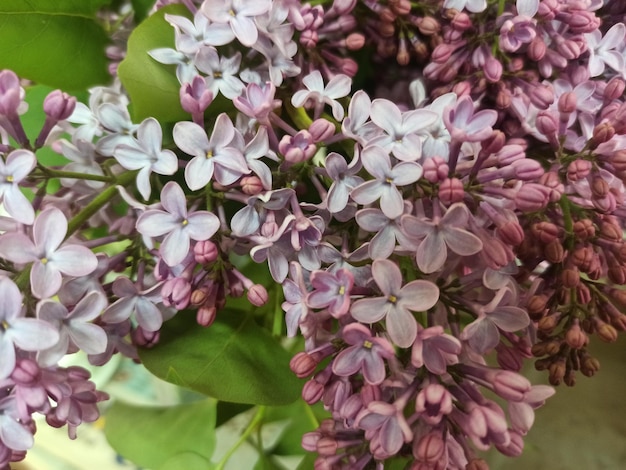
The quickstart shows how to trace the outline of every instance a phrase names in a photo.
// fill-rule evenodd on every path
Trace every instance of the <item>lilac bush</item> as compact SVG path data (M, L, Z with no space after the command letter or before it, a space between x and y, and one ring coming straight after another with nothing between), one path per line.
M302 436L302 449L316 454L314 468L382 468L396 462L416 470L489 468L481 453L493 447L506 456L520 456L535 413L562 383L573 387L579 373L592 377L600 368L587 346L596 339L612 343L626 327L626 246L623 235L626 213L626 3L615 0L427 0L327 0L311 4L293 0L158 0L145 19L125 7L97 13L117 26L107 50L110 82L90 87L87 105L59 90L48 92L36 130L22 124L31 83L7 69L0 72L0 198L7 215L0 217L0 316L0 467L22 458L33 443L35 412L75 437L77 425L98 419L98 403L106 399L82 368L59 366L61 358L83 350L93 365L103 365L116 353L141 361L158 376L222 400L262 405L244 435L259 427L266 405L286 404L300 395L307 405L323 404L325 418ZM523 374L523 364L533 361L553 386L532 384ZM285 346L289 349L291 371L274 382L261 375L286 369ZM201 372L221 360L223 377ZM56 155L52 164L41 156L45 150ZM209 349L226 341L216 358Z

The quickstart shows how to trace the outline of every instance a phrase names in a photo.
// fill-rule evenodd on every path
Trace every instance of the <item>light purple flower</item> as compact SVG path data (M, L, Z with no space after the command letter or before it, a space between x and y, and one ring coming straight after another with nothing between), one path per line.
M131 280L123 276L119 276L113 283L112 287L113 293L119 298L105 310L102 316L102 320L108 323L113 323L117 324L129 319L134 313L134 318L141 328L149 332L158 331L163 323L163 314L156 304L162 301L161 293L162 283L159 283L145 290L139 290Z
M62 212L55 208L48 208L39 214L33 225L33 241L23 233L6 233L0 236L0 256L15 263L22 264L33 263L30 274L30 282L33 295L38 298L50 297L58 291L62 283L62 275L79 277L89 274L95 270L98 264L96 256L88 248L75 244L64 244L63 241L67 232L67 220Z
M337 318L348 312L350 305L350 292L354 283L354 277L350 271L344 268L342 268L334 272L321 271L317 270L311 274L310 282L314 290L307 297L307 303L309 307L317 309L327 307L329 308L329 313Z
M137 230L144 235L151 237L166 235L159 249L164 261L170 266L174 266L182 262L189 252L190 246L190 240L201 241L210 239L217 231L220 225L217 216L207 211L197 211L188 213L184 191L176 182L170 181L164 187L161 193L161 203L165 210L153 209L142 212L137 221Z
M37 317L55 326L61 336L54 346L41 350L37 356L38 363L46 368L55 365L67 352L75 352L78 348L88 354L99 354L105 351L107 344L107 335L101 327L91 322L102 313L107 303L106 297L97 292L91 292L81 299L71 312L61 303L49 299L40 301L37 305Z
M163 175L172 175L178 170L178 160L175 154L170 150L162 150L161 146L162 140L162 130L157 120L153 118L147 118L142 122L137 131L138 140L135 145L122 144L117 146L113 152L115 159L125 168L129 170L139 170L137 177L137 188L144 199L148 199L151 192L150 176L151 172Z
M591 33L585 34L589 53L589 69L590 77L595 77L601 75L604 71L606 66L608 66L617 72L622 74L626 74L625 60L619 49L625 50L624 43L624 39L626 35L626 25L622 22L618 22L611 27L603 37L600 29L596 29Z
M351 314L355 319L364 323L375 323L385 318L387 330L392 341L401 347L407 348L412 345L417 335L417 322L411 311L426 311L435 305L439 298L439 289L434 283L424 280L414 280L402 287L402 275L397 265L390 260L378 259L372 263L372 276L384 296L379 297L360 299L353 303L351 310Z
M442 268L447 258L447 252L448 248L458 255L469 256L479 252L483 246L482 241L475 235L464 229L467 224L469 213L467 207L462 203L454 203L441 218L436 217L432 221L409 215L402 216L401 222L404 232L410 237L422 239L416 251L416 261L420 269L425 273L432 273Z
M485 10L487 6L487 0L445 0L443 7L447 9L454 9L460 11L464 9L468 11L473 13L477 13L481 12Z
M241 151L234 147L231 143L235 137L236 130L227 114L222 112L216 120L210 139L209 139L203 127L191 122L179 122L174 126L173 137L178 147L186 153L195 157L187 163L185 170L185 180L191 190L198 190L207 185L214 177L221 184L227 186L238 180L242 175L251 173Z
M232 39L236 36L242 45L249 47L255 44L258 38L258 30L253 18L262 15L269 11L271 7L271 0L212 0L203 2L201 9L213 24L208 27L211 31L218 25L228 24L231 29ZM228 34L220 28L220 34L227 38ZM231 41L219 41L223 44Z
M6 158L6 162L0 159L0 202L3 202L4 207L9 214L19 222L29 225L34 222L35 215L34 210L31 204L21 191L19 187L19 183L26 178L36 165L36 157L31 151L22 149L12 151Z
M492 127L495 123L498 116L496 111L491 109L482 110L476 113L474 111L474 104L472 98L468 96L463 96L452 106L446 109L443 115L444 122L453 140L460 142L476 142L484 140L491 135L493 131Z
M342 330L341 337L350 346L340 352L334 360L332 366L333 372L337 375L347 377L354 375L361 371L366 382L372 385L378 385L384 381L386 374L384 360L394 356L395 354L393 347L386 339L374 336L368 328L361 324L357 323L351 323Z
M336 100L348 95L350 91L352 80L349 76L342 74L336 74L325 87L320 70L315 70L302 79L303 84L306 86L307 90L298 90L292 97L291 103L295 107L302 107L309 100L315 103L317 108L316 117L320 114L321 106L325 103L331 106L333 115L337 121L341 121L344 116L344 110L342 105Z
M362 178L356 175L360 169L359 161L356 158L348 165L344 157L335 152L330 152L326 158L325 163L326 172L333 181L328 191L327 200L327 207L330 213L337 213L342 211L348 203L350 191L363 182Z
M28 427L19 422L20 417L15 396L6 396L0 400L0 443L12 450L19 451L25 451L31 448L35 442L32 434ZM4 362L5 355L2 356Z
M17 286L13 281L6 277L0 276L0 328L0 379L7 378L13 371L16 361L15 346L25 351L38 351L54 345L59 339L59 333L52 325L42 320L30 318L24 318L22 311L22 296Z
M386 458L395 455L401 448L403 444L410 442L413 438L413 432L406 420L403 414L403 410L404 406L400 407L393 404L380 401L372 401L356 416L354 426L366 431L366 435L370 441L378 442L382 454L378 457Z
M386 99L376 99L372 102L370 114L372 121L378 126L385 131L384 135L372 139L368 145L378 145L394 155L398 159L402 161L417 161L421 156L422 140L418 134L423 132L437 120L437 114L431 111L423 109L401 112L396 104Z
M416 182L423 174L422 168L419 164L412 162L400 162L392 168L389 155L384 149L375 145L366 147L362 152L361 159L363 165L370 175L374 176L375 180L368 181L354 188L350 194L353 200L360 204L370 204L380 198L380 208L388 218L394 219L403 213L404 202L401 194L396 186L404 186Z
M207 75L205 79L207 87L213 94L214 98L220 91L222 95L231 100L239 96L244 88L244 84L236 75L239 71L241 60L241 54L237 53L231 57L220 57L214 48L203 48L196 54L195 63L197 69L203 72Z
M450 335L444 333L443 327L437 325L427 328L419 328L417 336L412 348L411 363L418 368L424 366L432 373L438 375L444 374L447 370L447 366L458 363L458 356L461 352L462 348L461 342L456 338Z
M526 311L522 308L510 305L499 305L511 299L508 298L514 296L507 286L499 290L491 301L486 305L474 305L475 309L478 318L466 326L460 335L460 339L468 342L469 346L476 352L480 354L484 354L496 347L500 339L499 329L508 332L515 332L527 327L531 323Z

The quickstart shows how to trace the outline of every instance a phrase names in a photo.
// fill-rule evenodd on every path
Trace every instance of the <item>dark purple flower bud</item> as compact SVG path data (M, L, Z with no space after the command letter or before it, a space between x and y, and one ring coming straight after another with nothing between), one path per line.
M313 378L304 384L302 391L302 397L305 402L311 405L318 402L322 397L325 390L325 386Z
M204 113L204 112L212 102L214 98L213 94L207 86L205 79L202 76L198 75L193 78L192 83L184 83L181 87L179 92L181 105L182 108L193 116Z
M36 383L40 377L40 369L37 363L30 359L21 359L16 362L16 366L11 374L11 378L16 384L24 386L30 386Z
M463 184L458 178L446 178L440 183L438 195L442 203L447 206L452 204L456 202L461 202L465 194Z
M60 90L56 90L48 94L43 103L43 108L46 115L58 121L66 119L73 113L76 103L76 98L65 93Z
M328 139L334 135L336 129L334 125L329 121L325 119L319 118L314 121L309 127L309 131L315 143L322 142Z
M515 203L517 208L525 212L528 211L534 211L539 210L545 207L549 201L549 189L542 185L534 183L527 183L520 188L515 197Z
M17 116L17 110L21 102L21 89L18 76L13 71L9 70L4 70L0 72L0 115L9 116Z
M444 416L450 414L453 409L452 397L450 393L445 387L440 384L433 383L428 385L418 393L416 398L415 411L420 414L425 423L432 425L436 425L440 423Z
M319 363L319 362L314 355L303 352L299 352L292 358L289 365L291 369L298 378L305 378L313 374Z
M256 195L260 193L265 189L262 182L259 177L255 176L246 176L241 179L240 183L242 192L246 194L251 196Z
M423 175L425 179L432 183L437 183L442 181L447 177L449 172L449 168L446 162L442 158L438 157L428 159L423 162Z
M160 331L148 331L139 326L131 332L131 337L133 344L141 347L148 348L152 347L158 343L160 336Z
M208 264L213 262L217 259L218 255L218 250L216 244L209 240L204 240L196 243L193 248L195 261L200 264Z
M264 286L259 284L255 284L248 289L247 297L251 304L257 307L260 307L266 304L268 300L268 293Z
M207 327L211 325L214 321L216 317L217 311L215 306L201 306L198 310L196 317L197 323L201 326Z
M172 306L178 310L186 308L189 304L191 296L191 285L188 280L180 277L176 277L168 280L164 283L161 289L161 293L163 300L163 304L167 307Z
M537 84L538 85L534 86L528 95L532 103L538 108L542 110L546 110L554 101L555 97L552 89L550 86Z
M626 87L626 82L620 77L616 76L609 80L604 89L603 95L604 101L612 101L620 98L623 94Z
M485 62L483 66L483 71L487 80L491 83L495 83L499 81L502 75L503 69L501 62L493 57L489 57Z

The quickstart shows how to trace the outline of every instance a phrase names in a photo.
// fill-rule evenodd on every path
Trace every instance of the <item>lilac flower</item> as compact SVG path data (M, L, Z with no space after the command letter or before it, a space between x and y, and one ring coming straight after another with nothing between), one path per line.
M342 330L341 337L350 346L340 352L333 361L332 370L337 375L347 377L354 375L361 371L366 382L372 385L377 385L383 382L386 376L384 360L393 357L395 354L393 347L386 339L374 336L368 328L361 324L357 323L351 323Z
M618 22L611 27L602 38L601 29L596 29L591 33L585 34L588 50L590 54L589 61L589 69L590 77L594 77L602 75L607 65L618 73L626 74L625 59L618 49L624 50L624 40L626 33L626 27L623 22Z
M361 169L357 157L348 165L344 157L334 152L330 152L326 158L325 163L326 172L333 181L328 191L327 200L327 207L330 213L337 213L342 211L348 203L350 191L363 182L362 178L355 174Z
M100 123L106 132L108 134L97 141L97 149L100 154L107 156L112 156L116 147L123 144L130 145L135 145L135 135L139 126L133 122L125 105L106 102L98 106L95 113Z
M144 235L151 237L166 235L159 249L164 261L170 266L174 266L182 262L189 252L190 246L190 240L201 241L210 239L217 231L220 225L217 216L207 211L197 211L188 213L184 191L176 182L170 181L164 187L161 193L161 203L165 210L154 209L148 210L141 214L137 221L137 230Z
M344 116L344 110L342 105L336 100L348 95L350 91L352 81L351 78L343 74L336 74L325 87L320 70L315 70L302 79L303 84L306 86L307 90L298 90L292 97L291 103L295 107L302 107L309 100L316 104L316 110L315 115L317 119L321 113L321 107L325 103L331 106L333 115L337 121L341 121Z
M255 44L258 38L258 30L253 18L264 14L270 10L271 6L271 0L214 0L203 2L201 9L213 24L208 27L211 31L218 25L228 24L231 29L232 38L226 42L221 42L225 44L236 37L240 41L242 45L249 47ZM226 39L229 35L220 28L220 35L221 33Z
M401 244L404 249L415 249L414 243L409 239L405 235L401 228L400 222L401 218L390 219L380 210L376 208L366 208L358 211L355 216L356 223L364 230L375 234L368 244L368 252L371 259L381 259L388 258L395 250L397 240ZM411 210L410 203L405 204L405 214Z
M445 0L443 7L447 9L455 9L459 11L465 9L470 12L474 13L478 13L484 11L487 6L487 0Z
M458 357L462 349L461 342L453 336L445 334L442 326L437 325L426 328L419 328L417 336L412 348L411 363L418 368L424 366L432 373L438 375L444 374L447 370L447 366L458 363Z
M209 26L208 18L199 9L194 15L193 22L189 19L182 16L167 14L164 15L165 20L173 26L175 30L175 39L176 49L180 51L184 54L192 55L199 51L202 47L212 44L208 26Z
M20 422L15 396L5 396L0 401L0 443L7 447L8 449L18 451L24 451L29 449L33 446L34 442L33 436L29 428ZM2 356L4 362L6 356Z
M386 318L386 326L390 337L398 346L406 348L412 345L417 335L417 323L410 311L426 311L435 305L439 298L439 288L430 281L422 280L414 280L402 287L402 275L397 265L391 261L384 259L378 259L372 263L372 275L383 295L382 297L360 299L353 303L350 314L357 320L366 323L374 323Z
M317 309L327 307L329 307L329 313L337 318L348 312L350 305L350 292L354 283L354 278L352 274L349 270L342 268L333 273L331 272L315 270L311 275L310 280L314 292L309 293L306 300L309 307Z
M361 160L368 173L377 179L368 181L354 188L350 194L353 200L360 204L369 204L380 199L380 208L388 218L394 219L402 214L404 205L402 195L396 186L403 186L416 182L422 175L422 168L419 164L412 162L400 162L392 168L389 156L385 150L378 146L374 145L366 147L362 152Z
M465 95L457 101L455 106L450 106L443 115L444 122L453 140L460 142L476 142L481 141L490 136L493 131L492 127L495 123L498 116L496 110L487 109L474 113L474 104L471 97Z
M148 199L151 191L150 176L151 171L163 175L172 175L178 170L178 160L175 154L170 150L161 150L162 136L162 130L157 120L153 118L147 118L142 122L137 131L138 142L134 145L121 144L117 146L113 152L115 159L125 168L129 170L139 170L137 177L137 188L144 199Z
M60 338L54 346L41 350L37 356L37 360L42 366L47 367L55 365L66 353L75 351L79 348L89 354L99 354L105 351L107 344L107 335L101 327L91 322L102 313L107 303L106 298L97 292L92 292L83 297L70 312L64 305L52 300L42 300L37 305L37 317L55 326L59 332Z
M147 52L153 59L160 63L176 65L176 76L180 84L189 83L193 80L194 76L198 75L198 71L189 55L175 49L167 48L157 48ZM216 36L209 36L212 38Z
M394 155L398 159L402 161L417 161L421 155L422 140L418 134L436 122L437 114L424 109L414 110L402 113L396 104L386 99L376 99L372 102L370 114L372 121L378 126L385 131L384 135L372 139L367 145L378 145Z
M140 290L131 280L124 276L120 276L113 282L112 289L114 294L119 299L106 308L102 316L102 320L108 323L113 323L118 324L128 319L134 314L134 318L139 325L145 330L151 332L160 330L163 320L163 316L162 312L155 304L162 300L161 291L162 283L158 283L154 286L145 290Z
M12 372L16 363L16 355L15 346L25 351L38 351L54 345L59 339L59 333L54 327L45 321L31 318L24 318L22 311L22 296L18 288L8 277L0 276L0 324L0 379L7 378Z
M18 149L13 151L6 157L6 161L0 160L0 202L3 202L4 207L9 214L19 222L29 225L34 222L35 215L34 210L31 204L21 191L19 187L19 183L26 178L36 165L36 156L29 150Z
M257 119L261 124L269 124L269 116L275 108L279 107L282 102L275 98L276 86L271 82L267 82L261 85L254 83L249 83L241 95L234 98L233 103L238 110L249 117Z
M220 91L222 95L231 100L240 95L244 87L242 81L235 76L239 71L241 60L241 53L236 53L232 58L220 57L214 48L203 48L196 54L195 63L197 69L207 74L205 79L207 87L213 94L214 98Z
M259 177L264 189L268 191L272 189L272 174L270 168L260 159L263 157L276 157L275 153L269 149L269 143L267 131L265 127L260 126L256 134L252 140L246 144L243 154L249 169Z
M406 419L403 414L403 407L380 401L371 401L357 416L355 420L354 426L366 431L366 436L371 442L370 449L376 441L379 445L381 454L378 457L382 459L390 457L396 454L401 448L404 443L410 442L413 438L413 431L406 421Z
M380 134L380 129L372 122L368 120L370 116L371 106L371 101L369 96L364 90L357 90L351 98L348 108L348 114L342 122L342 130L345 135L355 140L363 145L373 137Z
M481 241L477 236L462 228L467 225L469 214L467 207L462 203L454 203L441 218L437 217L431 221L409 215L402 216L401 222L404 232L410 237L422 239L416 251L416 261L420 269L425 273L432 273L442 268L447 258L447 248L462 256L469 256L479 252L483 246Z
M232 184L244 174L250 173L241 151L230 144L235 137L236 130L227 114L221 113L216 120L210 139L202 127L192 122L179 122L174 126L173 137L179 148L188 154L195 157L187 163L185 170L185 180L190 189L197 190L207 185L214 177L221 184L226 186Z
M515 332L527 327L531 323L527 313L524 309L515 306L507 305L499 305L509 297L514 297L509 289L505 287L499 290L491 301L486 305L475 305L474 308L478 318L464 328L461 334L460 339L468 342L469 346L476 352L480 354L484 354L496 347L500 339L500 334L498 329L509 332Z
M290 271L291 279L284 279L282 286L285 299L281 306L285 313L285 319L288 337L294 337L297 332L299 324L306 319L309 309L307 302L307 290L305 285L301 266L294 262L291 264Z
M63 167L64 171L83 173L89 175L105 176L102 168L96 160L97 156L96 147L92 142L76 138L75 133L71 143L65 140L60 140L61 153L72 162ZM61 178L61 184L66 187L73 188L84 186L90 190L102 188L105 184L103 181L86 180L82 181L77 179Z
M67 220L62 212L55 208L48 208L39 214L33 225L33 241L23 233L6 233L0 236L0 256L17 264L33 263L30 274L31 289L34 296L41 299L54 295L59 289L62 283L62 274L70 276L83 276L89 274L97 268L97 258L88 248L75 244L62 244L67 232Z

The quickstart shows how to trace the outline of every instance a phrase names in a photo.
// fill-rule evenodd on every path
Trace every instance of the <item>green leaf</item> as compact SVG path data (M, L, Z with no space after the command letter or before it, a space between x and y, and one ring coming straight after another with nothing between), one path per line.
M98 7L102 6L103 1L85 2L78 0L68 0L51 2L44 0L5 0L0 3L0 69L4 68L11 69L21 77L43 84L67 90L81 89L97 84L108 83L111 79L107 69L107 59L104 51L109 38L93 17Z
M196 453L187 452L187 453L179 454L170 458L159 467L158 470L179 470L183 469L188 470L210 470L215 467L211 462Z
M236 310L221 310L216 320L208 329L198 326L191 312L179 312L176 317L164 324L158 345L153 348L140 351L140 356L145 366L158 377L224 401L265 405L284 405L294 401L300 396L301 382L289 369L290 356L275 338L254 322L252 316Z
M130 0L133 7L134 13L135 22L139 23L145 19L153 5L155 4L156 0Z
M302 461L298 466L296 470L309 470L313 468L314 468L315 461L317 457L317 455L313 453L307 453Z
M275 407L268 407L264 419L264 423L268 423L274 421L289 420L289 424L285 429L276 446L272 449L272 453L278 455L292 455L305 454L306 452L302 447L302 436L306 433L315 430L317 426L311 421L310 414L313 414L318 421L329 417L329 413L323 409L323 405L320 402L312 407L301 399L287 406Z
M169 407L141 407L115 403L105 413L105 434L112 447L122 456L140 466L154 469L197 468L207 469L207 462L213 454L215 447L215 417L216 401L211 399L193 403ZM178 458L188 461L204 461L204 467L192 466L164 466L165 463L176 462ZM190 457L190 453L195 455Z
M130 97L133 118L137 122L151 116L163 122L183 120L188 120L190 116L181 108L179 96L180 86L175 74L175 66L161 64L148 55L149 51L158 48L174 48L174 29L164 18L165 13L183 16L189 16L189 11L182 5L169 5L159 10L136 27L131 34L128 43L127 55L118 68L118 75Z

